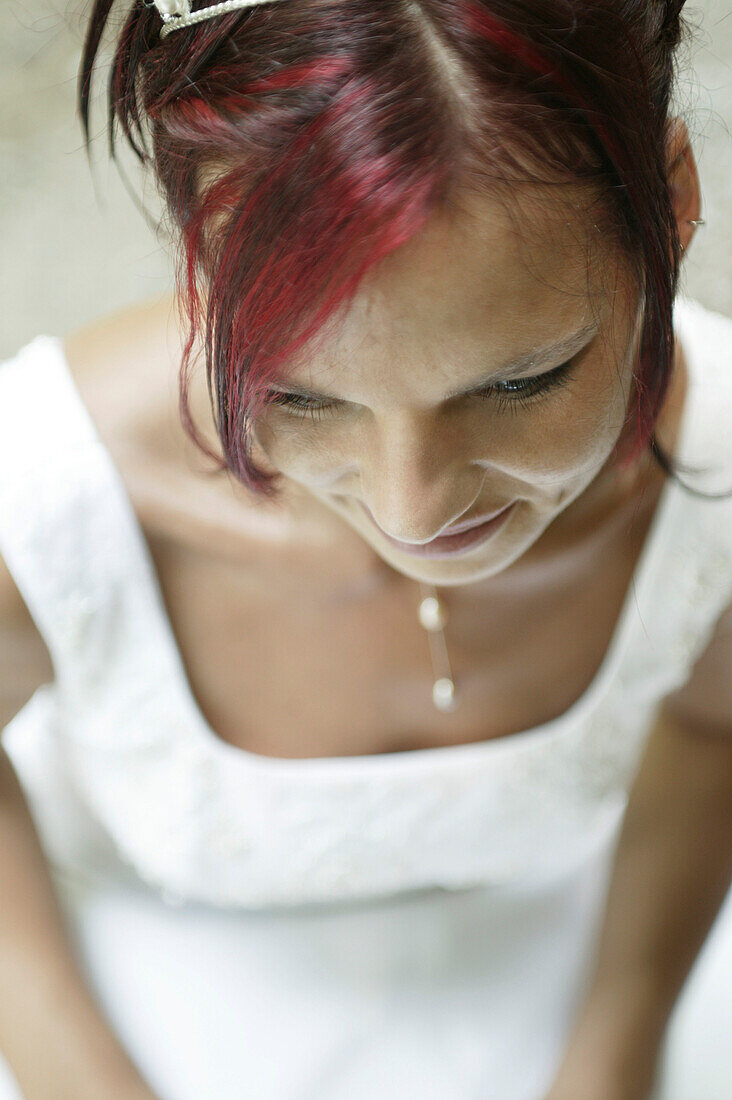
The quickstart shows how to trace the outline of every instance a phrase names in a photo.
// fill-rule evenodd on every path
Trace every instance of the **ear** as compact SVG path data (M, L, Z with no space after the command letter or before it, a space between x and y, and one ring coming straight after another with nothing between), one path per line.
M688 222L700 219L701 199L699 181L696 162L685 123L679 118L672 118L668 124L666 142L666 162L667 176L677 223L679 237L684 251L688 248L696 228Z

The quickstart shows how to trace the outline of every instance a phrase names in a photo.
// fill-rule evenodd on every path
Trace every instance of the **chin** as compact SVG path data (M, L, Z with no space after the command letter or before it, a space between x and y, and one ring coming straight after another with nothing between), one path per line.
M464 563L458 568L454 562L449 563L433 561L429 564L425 562L411 566L396 562L381 554L382 559L391 569L412 581L441 588L463 587L486 580L502 572L507 567L505 562L487 564L484 562Z

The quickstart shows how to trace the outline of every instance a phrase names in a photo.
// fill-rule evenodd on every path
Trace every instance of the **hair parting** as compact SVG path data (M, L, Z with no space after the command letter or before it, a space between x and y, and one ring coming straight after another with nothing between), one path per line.
M595 197L591 213L627 263L642 296L642 327L635 373L635 406L616 458L623 467L649 447L666 474L677 475L653 434L674 362L673 308L682 256L664 163L677 47L690 28L682 17L683 0L347 0L281 0L217 16L160 39L160 14L143 0L134 0L116 40L107 93L108 139L113 158L116 126L158 180L176 234L176 282L188 329L180 378L180 410L185 428L203 451L216 461L191 420L187 394L195 346L202 348L215 422L227 467L255 494L275 498L275 476L257 468L250 453L255 420L266 404L265 386L308 341L315 341L338 311L348 306L366 273L388 254L417 235L434 211L468 191L504 196L517 181L547 185L585 184ZM91 84L115 0L94 0L78 80L78 107L88 148Z

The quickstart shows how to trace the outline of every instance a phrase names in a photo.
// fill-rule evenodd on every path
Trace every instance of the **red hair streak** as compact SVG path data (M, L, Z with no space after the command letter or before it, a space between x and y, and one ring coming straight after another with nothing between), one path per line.
M584 184L597 195L592 219L628 266L643 296L643 322L635 380L636 402L617 451L621 464L632 462L649 445L668 473L671 466L652 435L674 362L673 309L681 254L665 169L665 142L683 0L654 4L641 0L417 0L417 5L397 0L349 0L344 4L289 0L220 16L161 39L158 11L136 0L118 35L108 89L108 136L113 157L117 127L160 182L175 233L177 285L186 312L187 340L181 372L180 409L185 429L214 460L191 420L187 400L193 347L200 342L225 463L254 493L275 497L275 476L258 469L251 458L252 425L264 403L263 388L356 294L361 280L382 258L417 235L435 210L466 190L502 197L510 179ZM90 85L113 0L98 0L92 5L79 76L79 112L89 146Z

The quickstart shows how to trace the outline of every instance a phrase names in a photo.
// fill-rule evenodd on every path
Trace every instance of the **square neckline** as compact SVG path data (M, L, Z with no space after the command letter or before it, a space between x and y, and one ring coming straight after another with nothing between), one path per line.
M319 773L362 776L365 770L397 772L435 767L454 762L468 767L488 755L509 753L530 744L542 743L576 727L601 699L615 674L651 576L653 564L674 506L679 497L679 487L668 476L661 489L654 513L624 596L611 638L597 672L580 696L562 713L544 723L495 738L457 744L357 755L298 757L276 757L254 752L228 742L217 734L205 717L194 694L165 605L160 584L150 552L121 477L117 475L116 482L126 510L135 524L154 598L150 602L150 614L155 617L160 639L176 679L169 689L177 693L190 718L184 730L176 727L175 736L181 746L187 733L198 748L234 768L257 769L285 774L295 772L315 776ZM687 389L680 415L676 443L672 457L678 459L686 452L692 420L692 391L697 371L696 354L682 331L690 320L690 301L677 295L674 305L674 327L687 367ZM74 388L78 392L59 338L52 338Z

